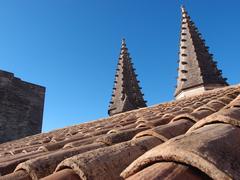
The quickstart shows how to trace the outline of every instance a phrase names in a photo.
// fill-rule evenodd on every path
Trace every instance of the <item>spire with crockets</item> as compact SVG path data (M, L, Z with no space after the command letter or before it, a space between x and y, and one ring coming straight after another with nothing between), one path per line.
M205 40L202 39L202 37L194 23L192 22L190 17L183 6L181 7L182 13L182 19L180 41L179 63L178 74L178 78L177 87L175 92L175 96L178 100L178 98L184 97L198 93L203 91L225 86L227 86L226 78L222 78L222 71L217 68L217 62L213 60L213 55L209 53L208 47L205 44Z
M143 95L141 91L141 87L139 86L139 82L137 79L137 75L135 74L135 70L127 49L125 39L123 39L122 42L121 51L117 67L115 78L113 91L111 101L109 107L108 114L111 116L120 113L136 109L144 107L146 107L146 101L144 101Z

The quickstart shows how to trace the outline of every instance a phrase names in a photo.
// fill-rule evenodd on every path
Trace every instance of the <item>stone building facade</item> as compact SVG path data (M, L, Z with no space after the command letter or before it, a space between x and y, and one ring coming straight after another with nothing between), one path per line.
M45 89L44 87L26 82L14 76L14 74L12 73L0 70L0 143L1 143L40 133L41 133L43 113L45 93Z

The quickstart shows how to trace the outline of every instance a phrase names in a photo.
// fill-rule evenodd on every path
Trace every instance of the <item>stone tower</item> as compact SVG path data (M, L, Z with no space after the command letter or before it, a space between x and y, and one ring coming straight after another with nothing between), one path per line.
M178 73L178 80L176 89L175 94L176 99L188 96L208 90L220 87L227 86L226 78L222 78L222 72L217 67L217 62L213 60L213 55L209 53L208 48L205 44L205 40L203 40L197 28L186 11L184 7L181 7L182 13L181 33L180 38L179 64Z
M123 39L122 42L121 51L117 67L115 78L114 85L111 102L110 103L108 113L111 116L120 113L144 107L146 107L146 101L144 101L143 94L141 93L141 89L139 85L139 81L137 79L137 75L135 74L135 70L127 49L125 39Z
M21 138L24 137L36 134L41 132L42 124L43 110L44 104L45 88L37 85L26 82L14 76L15 74L0 70L0 143Z

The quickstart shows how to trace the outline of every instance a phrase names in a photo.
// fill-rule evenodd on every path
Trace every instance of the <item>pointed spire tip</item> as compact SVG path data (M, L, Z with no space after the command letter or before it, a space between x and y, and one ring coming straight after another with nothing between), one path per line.
M185 7L184 5L181 5L181 9L182 13L186 12Z
M124 38L122 38L122 44L126 44L126 39Z
M121 49L125 49L126 47L126 42L125 38L122 38Z

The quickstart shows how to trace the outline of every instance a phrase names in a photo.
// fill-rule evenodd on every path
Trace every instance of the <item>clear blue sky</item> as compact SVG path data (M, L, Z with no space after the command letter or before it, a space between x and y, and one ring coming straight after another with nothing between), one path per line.
M43 125L43 132L58 128L73 125L107 116L107 110L111 95L116 65L120 49L121 38L125 37L143 89L148 105L152 105L173 99L174 87L176 83L177 71L178 50L180 26L180 7L181 1L172 0L42 0L0 0L0 69L12 72L18 77L24 80L45 86L47 89ZM240 0L185 0L185 5L189 13L201 32L223 72L224 76L228 78L230 84L240 83Z

